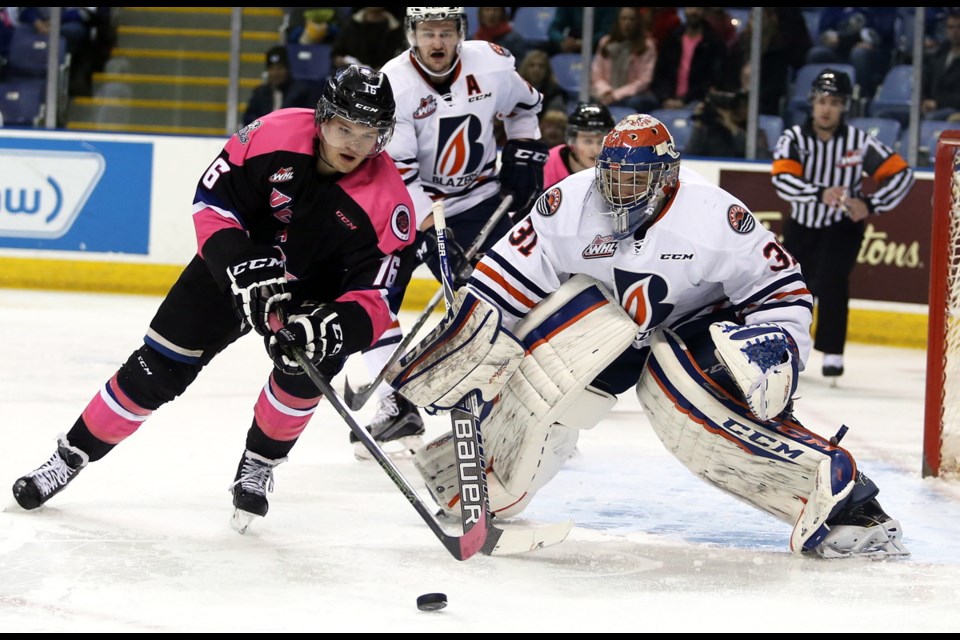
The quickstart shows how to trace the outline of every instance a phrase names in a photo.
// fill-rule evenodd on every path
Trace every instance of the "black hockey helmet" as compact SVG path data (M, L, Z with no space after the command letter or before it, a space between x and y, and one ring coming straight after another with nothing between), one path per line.
M829 68L824 68L817 76L812 83L809 98L811 103L818 97L822 95L831 95L840 97L844 100L845 106L849 104L853 91L851 79L847 73Z
M391 85L386 74L361 65L350 64L338 68L328 79L316 108L315 115L316 126L319 134L321 124L336 116L355 123L375 128L379 131L377 143L370 156L376 155L385 148L392 136L394 130L396 105Z
M610 111L605 105L595 102L579 102L569 117L566 132L566 140L568 145L572 145L576 139L577 132L588 132L606 134L614 127L615 123Z

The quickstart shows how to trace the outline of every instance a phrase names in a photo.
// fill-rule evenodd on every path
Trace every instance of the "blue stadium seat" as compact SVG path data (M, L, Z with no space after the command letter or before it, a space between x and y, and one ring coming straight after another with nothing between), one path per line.
M894 118L904 127L909 124L911 100L913 89L913 66L902 64L893 66L886 74L876 94L867 107L867 115L871 117Z
M780 136L785 128L784 121L780 116L764 114L759 114L758 119L758 123L760 130L764 131L767 139L768 149L772 153Z
M677 109L658 109L651 111L650 115L656 118L665 124L673 136L675 144L678 151L683 152L685 148L693 129L692 108L679 108Z
M556 11L556 7L534 7L524 6L516 8L512 20L513 30L525 39L528 45L528 49L537 48L547 50L548 36L548 30Z
M476 32L480 25L479 18L479 7L464 7L464 11L467 19L467 35L468 39L472 37L472 34Z
M859 97L859 88L857 81L855 69L851 64L829 63L810 63L802 66L798 70L787 99L785 114L785 120L791 125L801 123L810 112L809 95L811 87L813 81L825 67L846 73L850 78L853 88L853 94L851 102L851 109L853 109Z
M41 78L14 78L0 82L0 119L4 126L20 126L31 127L38 126L45 114L44 108L46 89L46 80Z
M960 124L953 122L937 120L922 120L920 126L920 133L918 155L918 159L927 159L931 166L934 164L937 147L937 142L942 132L947 130L960 128Z
M584 66L581 53L558 53L550 57L550 62L558 83L568 94L574 98L580 94L580 88L581 76L584 71ZM589 68L585 71L589 74Z
M324 82L331 74L331 51L332 47L328 44L312 44L308 45L288 44L287 46L291 77L297 80L308 82Z
M22 26L15 29L11 38L7 65L5 73L8 77L45 78L47 73L49 41L47 36L36 33L31 27ZM61 35L59 45L58 67L62 73L66 63L66 39Z
M848 119L848 124L855 127L863 130L869 133L896 151L899 151L900 138L901 134L901 125L899 121L893 118L871 117L855 117Z

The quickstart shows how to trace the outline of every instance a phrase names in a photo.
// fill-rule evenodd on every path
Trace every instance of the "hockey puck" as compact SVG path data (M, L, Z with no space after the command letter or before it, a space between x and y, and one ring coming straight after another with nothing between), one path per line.
M447 606L447 596L442 593L429 593L421 595L417 599L417 606L419 610L432 612L433 611L437 611Z

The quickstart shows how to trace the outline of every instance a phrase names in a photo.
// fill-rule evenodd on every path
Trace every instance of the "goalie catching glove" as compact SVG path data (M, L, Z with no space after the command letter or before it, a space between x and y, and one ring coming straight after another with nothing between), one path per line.
M344 338L341 319L337 312L330 306L305 303L298 314L292 315L284 326L267 339L267 349L277 368L289 374L295 375L303 373L301 366L292 356L293 349L302 349L306 358L319 367L327 358L339 356L343 348Z
M279 311L282 303L290 300L291 294L284 289L287 281L284 262L277 249L263 247L255 251L244 260L227 268L235 309L244 324L251 327L259 334L266 337L271 335L269 320L271 311Z
M387 370L385 378L391 386L416 405L434 412L449 410L471 391L479 390L482 401L487 402L494 398L517 370L524 356L524 348L516 338L501 327L501 311L463 287L456 293L453 308L457 311L446 316L428 336Z
M727 369L743 395L752 413L762 421L773 420L784 411L796 390L799 358L796 345L792 337L774 323L762 323L744 326L729 322L717 322L710 325L710 331L719 359Z
M543 190L544 176L544 167L548 159L549 147L541 140L508 140L501 153L502 164L499 176L502 195L512 195L517 208L510 216L515 222L526 216Z

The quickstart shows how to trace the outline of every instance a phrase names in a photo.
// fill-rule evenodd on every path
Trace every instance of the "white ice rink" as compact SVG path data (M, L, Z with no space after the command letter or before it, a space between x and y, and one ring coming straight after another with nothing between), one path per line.
M287 462L278 468L269 514L242 537L229 528L232 482L255 400L271 366L259 338L248 335L215 360L182 397L164 407L107 457L85 469L69 488L33 513L19 509L8 490L16 478L44 462L94 393L139 343L160 298L0 290L0 492L0 632L19 632L726 632L956 632L960 627L960 485L920 477L925 354L919 351L849 344L846 373L836 389L820 378L818 353L800 382L797 416L813 431L831 436L843 422L851 429L842 443L856 455L860 468L878 483L883 507L901 522L911 558L898 561L824 561L790 555L788 526L723 494L687 472L657 441L634 394L625 394L605 422L580 436L579 457L571 461L523 514L528 522L575 520L574 530L563 544L518 556L453 560L377 463L355 461L345 422L323 403ZM437 591L448 594L449 607L433 614L416 610L416 596ZM357 357L346 368L355 386L368 378ZM448 417L428 417L428 437L450 427ZM422 486L409 460L399 466L416 487ZM373 400L358 413L364 425L376 408Z

